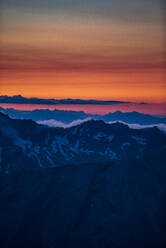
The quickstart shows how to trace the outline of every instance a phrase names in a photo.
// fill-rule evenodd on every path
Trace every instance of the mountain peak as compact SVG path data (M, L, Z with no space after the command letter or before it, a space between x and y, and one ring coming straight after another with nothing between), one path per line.
M9 121L10 117L6 114L4 114L4 113L0 111L0 120L2 120L6 119L7 120L8 119Z
M80 162L80 159L84 163L109 161L126 159L134 157L135 158L143 156L149 156L152 154L158 153L164 149L166 142L166 136L162 133L155 129L139 130L135 130L120 122L116 122L111 124L108 124L101 120L90 120L79 125L64 129L65 128L51 128L40 125L31 120L25 120L11 119L6 115L0 113L0 137L1 150L6 151L8 159L9 158L14 155L15 161L16 167L22 166L22 161L16 159L20 156L27 159L27 164L31 166L36 160L35 164L41 167L52 167L70 164L73 163L75 164ZM1 157L0 167L5 166L6 169L11 166L10 159L8 160L5 155Z

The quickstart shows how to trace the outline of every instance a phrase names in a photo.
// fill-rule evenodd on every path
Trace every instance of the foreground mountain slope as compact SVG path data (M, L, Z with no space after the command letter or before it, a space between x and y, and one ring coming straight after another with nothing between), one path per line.
M106 247L117 248L134 248L164 248L166 244L165 231L166 233L166 216L165 212L166 204L166 185L165 178L166 174L165 163L163 159L156 159L154 158L143 161L134 159L123 162L119 161L106 164L69 166L50 169L39 169L0 175L0 200L1 204L0 211L0 242L1 248L10 248L17 247L34 248L38 247L49 248L55 247L62 248Z
M119 123L111 124L107 124L102 121L97 121L91 120L74 127L65 129L61 128L51 128L37 124L30 120L22 120L10 119L7 115L0 114L0 168L5 171L11 168L34 167L32 166L43 167L52 167L70 164L104 162L115 160L122 160L130 158L138 158L149 157L153 154L159 155L166 147L166 135L156 127L138 130L131 129L126 125Z

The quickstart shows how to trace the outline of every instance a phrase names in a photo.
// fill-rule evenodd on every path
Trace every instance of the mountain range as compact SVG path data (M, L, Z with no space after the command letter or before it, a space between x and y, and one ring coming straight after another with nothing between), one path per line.
M60 104L95 104L110 105L123 103L127 103L129 102L121 101L97 100L89 99L91 100L75 99L52 99L34 98L27 98L20 95L10 96L5 95L1 95L0 98L0 103L11 103L28 104L45 104L49 105Z
M0 143L1 155L0 166L2 170L7 170L11 167L15 168L25 166L26 163L40 167L53 167L71 164L105 162L115 160L122 160L132 158L141 158L159 154L164 151L166 144L166 135L156 127L137 130L135 129L130 129L128 126L121 123L107 124L101 120L90 120L79 125L68 128L53 128L38 124L31 120L23 120L11 119L7 116L1 113L0 116L0 129L1 139Z
M31 120L24 120L12 119L0 112L0 236L0 248L30 248L51 248L55 247L62 248L90 248L94 247L123 248L164 248L166 244L166 211L166 134L155 127L138 130L132 129L121 123L108 124L100 120L91 120L70 128L53 128L38 124Z
M124 112L117 111L113 113L109 113L104 115L90 114L86 113L82 111L72 111L60 110L54 109L56 110L42 109L37 109L30 111L21 110L17 110L12 108L7 108L7 109L0 107L0 111L8 115L12 118L21 119L31 119L35 121L39 121L54 120L59 121L63 123L68 124L74 121L81 120L83 120L89 118L97 120L102 120L106 122L116 121L120 121L131 124L149 125L156 124L162 124L160 123L166 124L166 117L162 117L145 114L137 112L136 111L123 113Z

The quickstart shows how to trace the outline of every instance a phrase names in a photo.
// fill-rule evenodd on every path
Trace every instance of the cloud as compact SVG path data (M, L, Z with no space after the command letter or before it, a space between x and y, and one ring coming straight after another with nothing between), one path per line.
M2 50L1 49L0 56L1 54L0 70L10 72L19 72L20 70L23 72L35 72L33 71L41 72L55 72L53 73L62 72L98 72L103 73L114 72L128 72L151 71L158 71L165 68L165 62L163 54L162 56L163 51L154 51L146 52L150 54L140 54L140 49L135 48L135 52L134 57L130 48L131 47L123 47L123 45L117 49L118 48L114 45L108 49L111 51L106 51L99 48L99 43L98 46L95 40L95 44L97 45L98 49L93 49L81 52L75 52L76 46L79 47L80 42L76 45L73 44L70 48L71 52L66 51L66 48L61 48L54 46L51 49L43 47L39 49L40 48L34 48L32 43L32 47L23 46L18 48L17 46L12 47L8 46ZM91 37L88 41L89 46L91 49L94 44L90 44ZM48 47L51 45L47 43Z
M41 121L39 121L36 123L46 125L50 127L55 127L68 128L79 125L82 123L86 122L93 119L93 118L88 117L90 118L86 118L82 120L77 120L72 122L68 124L66 124L60 121L57 121L53 119ZM166 124L162 124L148 125L133 124L125 123L127 122L117 121L110 121L112 122L108 122L108 124L111 124L119 122L129 126L129 128L136 129L140 129L156 127L160 129L161 130L166 133Z
M135 129L140 129L149 128L156 127L165 132L166 134L166 124L157 124L147 125L133 124L125 123L127 122L117 121L119 122L129 126L130 128ZM116 121L112 121L110 122L108 123L110 124L118 122Z
M58 127L65 128L69 128L73 126L76 126L80 124L88 121L92 119L93 118L88 117L90 118L88 118L81 120L77 120L70 122L72 123L67 124L63 123L63 122L52 119L48 120L41 121L37 121L38 124L41 124L46 125L50 127Z

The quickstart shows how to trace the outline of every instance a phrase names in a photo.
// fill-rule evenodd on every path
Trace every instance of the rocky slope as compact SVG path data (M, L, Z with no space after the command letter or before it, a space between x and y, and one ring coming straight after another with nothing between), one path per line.
M156 128L140 130L133 130L122 124L109 125L99 121L91 121L69 129L58 129L41 126L31 121L12 120L3 114L0 117L0 163L1 167L0 178L0 248L7 248L83 248L141 248L164 248L166 244L166 169L165 134Z
M166 149L166 135L156 127L138 130L131 129L126 125L119 123L111 124L107 124L102 121L96 121L92 120L70 128L65 129L61 128L51 128L37 124L30 120L22 120L10 119L7 115L0 114L0 166L1 170L10 170L10 168L16 168L31 167L35 166L40 167L52 167L73 164L102 162L106 162L116 160L122 160L131 158L135 158L139 159L145 157L151 157L152 154L157 155Z

